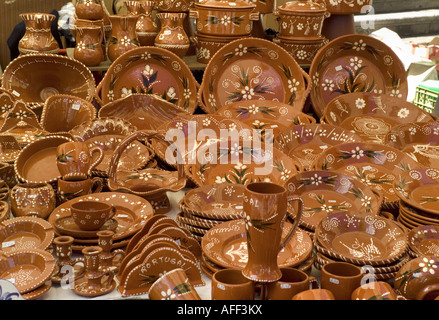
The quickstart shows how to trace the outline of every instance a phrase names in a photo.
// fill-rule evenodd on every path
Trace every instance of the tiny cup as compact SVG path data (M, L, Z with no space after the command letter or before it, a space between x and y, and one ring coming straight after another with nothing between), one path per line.
M241 270L233 269L222 269L214 273L212 277L211 288L211 296L212 300L254 300L255 290L255 286L254 282L244 277Z
M80 229L89 231L93 230L97 230L101 228L105 223L105 222L113 217L116 211L114 206L107 204L103 202L95 201L81 201L72 204L70 209L73 220L77 224Z

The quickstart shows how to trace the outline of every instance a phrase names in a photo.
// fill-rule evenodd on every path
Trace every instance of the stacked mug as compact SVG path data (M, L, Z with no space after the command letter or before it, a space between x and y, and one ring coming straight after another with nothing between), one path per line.
M253 21L259 20L259 13L255 11L255 5L244 0L223 1L213 0L204 0L194 4L189 13L190 18L195 19L195 26L196 32L191 39L196 45L196 51L197 61L201 63L207 64L213 55L226 44L232 41L246 37L250 37L253 26Z
M279 30L277 35L272 41L278 44L289 52L301 67L309 67L317 51L329 41L321 34L324 20L330 16L324 5L308 0L297 0L288 2L279 7L273 12L276 17L279 25Z

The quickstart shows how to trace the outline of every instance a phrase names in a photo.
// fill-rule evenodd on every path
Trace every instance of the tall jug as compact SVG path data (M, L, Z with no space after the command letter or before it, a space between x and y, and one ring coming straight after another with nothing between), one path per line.
M83 27L76 27L76 43L74 51L74 58L79 61L83 63L87 66L96 66L100 64L103 59L104 53L102 46L103 36L103 28L100 26L87 26Z
M136 31L140 45L143 46L154 46L154 41L160 29L152 17L152 13L154 6L154 1L124 1L129 13L134 15L138 15L139 17L136 24Z
M119 56L128 51L140 46L136 32L136 24L138 17L137 15L111 15L110 19L112 23L112 31L110 40L108 46L108 56L111 61L116 60Z
M60 48L51 31L51 25L55 18L55 16L51 14L37 13L25 13L20 15L25 24L26 28L24 36L19 40L18 49L21 54L36 53L57 54Z

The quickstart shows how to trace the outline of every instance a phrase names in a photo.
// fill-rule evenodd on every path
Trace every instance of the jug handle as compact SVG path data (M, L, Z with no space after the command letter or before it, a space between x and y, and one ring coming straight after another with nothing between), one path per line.
M92 174L92 170L102 162L104 155L104 153L101 147L97 146L95 146L90 149L90 158L96 151L98 154L98 158L91 164L89 169L88 171L88 175L91 176Z
M294 235L298 226L299 226L303 212L304 204L303 199L299 197L293 196L291 196L287 198L287 202L289 203L292 201L297 201L299 202L299 206L297 214L294 217L287 209L287 213L294 221L294 223L291 229L281 244L281 250L287 245Z

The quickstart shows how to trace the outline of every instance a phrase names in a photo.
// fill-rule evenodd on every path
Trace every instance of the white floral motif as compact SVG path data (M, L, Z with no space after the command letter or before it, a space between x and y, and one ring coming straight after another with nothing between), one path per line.
M434 269L437 269L437 265L435 264L434 260L429 260L429 259L425 257L421 260L423 260L423 262L419 263L419 267L421 267L423 272L428 272L431 274L435 274L437 270Z
M131 42L129 38L127 37L129 36L125 36L121 39L120 40L121 45L125 46L129 46L130 42Z
M355 104L358 109L363 109L366 105L365 100L361 98L357 98L359 99L356 99Z
M361 38L359 41L354 42L353 46L352 48L357 51L361 51L365 50L366 44Z
M351 151L352 153L352 158L356 158L359 159L364 156L364 151L362 150L357 146L356 149Z
M247 86L245 86L243 90L241 92L243 96L242 97L242 98L247 100L251 100L255 93L254 94L254 89Z
M298 30L302 30L304 26L302 25L304 24L301 23L297 24L297 28Z
M143 72L142 72L146 77L150 77L154 72L153 68L149 65L146 65L144 68Z
M123 88L121 90L121 97L125 97L131 95L132 93L131 89Z
M175 98L176 96L175 88L174 87L170 87L167 92L167 96L171 99Z
M361 68L362 64L363 61L357 57L355 57L350 59L350 66L354 68L355 70L359 70L357 69Z
M298 59L306 59L307 55L306 51L302 50L298 50L300 51L297 51L296 55Z
M252 105L248 107L248 112L254 114L254 116L257 112L258 114L259 109L260 108L255 105Z
M325 81L326 82L322 83L323 88L325 91L330 90L328 91L333 91L335 84L334 86L333 80L325 79Z
M176 294L171 291L173 290L169 289L165 292L166 291L161 291L162 299L163 300L171 300L176 298Z
M293 80L288 80L288 87L290 90L290 92L294 92L297 91L297 86L301 85L299 81L296 81L296 79L291 79Z
M239 45L235 50L235 55L243 56L243 53L244 55L247 51L247 47L245 47L241 44L239 44Z
M403 108L399 110L398 115L399 118L405 118L409 115L410 111L406 108Z

